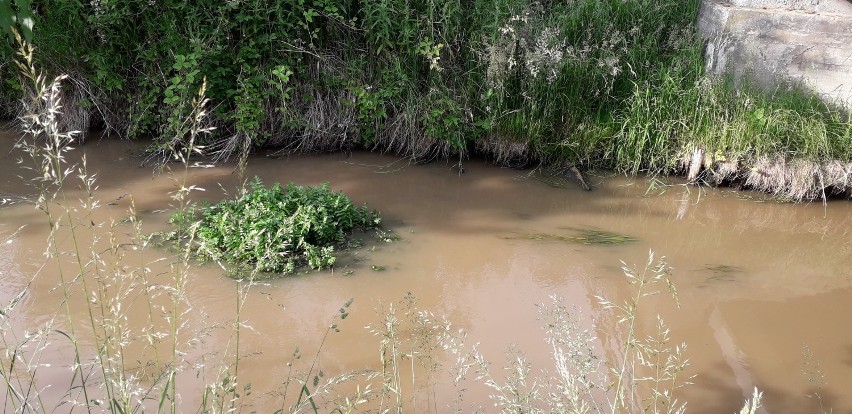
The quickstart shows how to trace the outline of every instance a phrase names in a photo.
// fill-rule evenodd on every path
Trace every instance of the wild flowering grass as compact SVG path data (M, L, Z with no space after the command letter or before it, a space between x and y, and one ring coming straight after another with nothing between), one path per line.
M549 302L538 306L545 341L550 349L550 361L546 366L534 367L521 350L516 348L507 349L505 364L492 363L480 349L480 345L446 318L419 308L415 298L409 294L401 301L383 306L379 312L381 321L367 328L380 339L381 385L380 412L406 412L425 405L428 412L471 412L478 405L477 411L511 413L686 413L686 402L677 398L679 391L690 384L694 376L688 372L685 344L674 342L668 329L660 316L649 335L639 335L638 322L645 312L645 298L666 292L677 302L677 293L669 278L671 270L664 257L658 259L650 251L646 264L638 267L624 266L622 270L631 290L627 300L618 304L600 296L597 303L608 316L590 325L583 315L559 298L551 297ZM448 373L456 395L439 396L435 408L418 401L415 390L429 387L431 380L442 373ZM482 406L480 401L465 401L466 396L473 389L486 389L490 405ZM746 403L741 413L755 413L760 406L761 395L756 389L753 399ZM618 345L614 348L603 346L601 335L616 339ZM615 327L604 326L614 320Z
M155 264L145 263L138 267L130 266L126 258L127 251L144 248L145 237L133 209L129 211L131 234L129 241L123 235L126 231L119 222L97 223L93 219L101 205L96 196L96 178L87 171L84 156L80 165L67 165L67 159L75 133L61 131L57 118L61 112L61 76L51 80L36 70L33 61L33 47L17 38L21 46L16 63L29 84L31 95L25 105L29 112L20 119L24 135L15 146L25 155L35 178L31 180L40 195L34 204L45 214L50 226L46 256L49 264L58 274L57 289L62 294L56 310L45 325L20 338L5 318L3 331L5 382L7 393L6 408L18 412L45 412L60 408L130 413L140 410L179 411L176 375L191 366L184 356L194 340L187 317L193 308L186 298L187 268L185 258L174 257L166 280L151 271ZM56 400L42 399L46 385L40 377L46 366L39 361L56 345L71 352L69 389ZM129 308L138 308L140 303L148 307L146 322L141 326L129 322ZM141 355L155 356L153 361L137 366L129 349L142 349ZM179 208L185 207L185 195L192 189L181 185L174 198ZM67 188L71 182L83 189L82 199L72 201ZM193 103L198 118L203 117L203 88L201 98ZM202 131L192 124L188 147L191 152L193 136ZM10 310L17 300L7 306Z
M670 270L664 258L655 261L654 254L650 252L646 266L636 269L625 266L623 270L629 284L633 287L631 297L620 305L603 298L597 298L603 309L612 311L617 324L616 330L607 334L620 339L617 355L604 355L600 345L598 328L583 329L579 315L574 314L560 298L552 297L550 303L539 306L539 311L545 330L545 340L551 349L552 365L536 373L521 352L514 350L509 355L510 365L505 367L508 373L505 380L500 380L492 371L491 365L478 350L476 345L468 345L464 333L460 334L445 322L442 330L441 342L445 349L458 356L455 368L457 385L463 386L463 381L468 378L489 388L495 406L502 412L601 413L651 412L656 413L683 413L686 406L677 400L676 391L690 383L691 376L685 373L688 363L684 355L685 344L672 344L668 329L659 316L655 333L641 338L636 331L642 299L658 293L660 288L667 290L676 298L676 293L668 278Z
M39 371L45 369L39 362L53 340L63 342L72 350L71 381L67 393L55 404L85 407L102 406L113 412L131 412L144 404L144 400L156 393L153 387L143 385L136 373L128 373L123 351L134 337L144 336L152 347L157 347L164 334L152 331L135 331L127 323L127 306L141 291L156 297L156 286L149 286L146 270L129 271L121 264L125 251L117 236L116 223L96 223L90 219L100 206L95 196L95 178L86 171L85 157L80 165L67 165L66 160L75 132L61 132L57 118L62 108L60 100L62 76L50 80L36 70L33 63L33 48L18 38L21 46L16 63L31 88L31 95L25 106L29 112L20 119L24 135L16 145L28 158L35 177L32 182L40 193L35 205L44 212L51 227L46 254L48 260L57 270L59 279L57 289L62 292L56 312L46 325L36 330L41 335L34 337L42 346L30 347L32 337L18 344L7 343L6 362L10 368L23 361L24 373L15 373L27 379L7 378L6 384L10 400L6 400L17 412L46 411L53 409L39 396L45 384L39 384ZM78 202L70 200L66 190L69 180L83 188L83 197ZM64 239L71 239L70 250L65 250ZM93 350L81 343L94 343Z
M260 267L243 272L240 283L235 283L237 300L233 320L225 322L231 333L215 351L218 363L209 365L194 359L191 351L210 330L191 323L198 311L187 297L191 252L187 249L149 263L133 264L129 251L148 248L149 237L143 232L133 206L128 212L129 221L94 222L101 204L96 197L96 178L86 170L85 156L79 165L68 165L74 133L62 133L56 118L61 114L61 76L51 80L37 71L32 59L34 48L19 37L20 51L16 62L31 86L32 95L26 105L29 112L20 119L24 135L15 146L23 154L21 165L33 172L32 182L40 194L34 204L44 213L50 225L46 268L55 269L58 277L56 289L62 294L55 310L44 324L20 333L10 318L27 292L26 288L4 305L0 317L2 379L6 390L5 411L22 413L72 410L118 412L181 412L188 409L182 402L178 377L200 373L212 380L202 389L189 391L200 396L199 412L232 412L239 409L251 388L240 381L240 334L249 327L241 318L242 309ZM167 155L185 169L176 181L176 189L172 194L173 208L187 214L191 193L201 189L186 182L191 157L199 152L197 137L210 131L202 122L207 112L204 85L187 105L191 110L181 133L172 141ZM318 412L318 402L332 387L358 376L353 374L320 379L313 367L305 374L292 371L282 389L280 412ZM64 363L70 368L65 390L50 393L46 382L47 354L71 355ZM337 408L354 407L363 403L370 390L357 388L351 399L334 400ZM192 239L197 226L188 225L178 230ZM82 188L82 198L70 195L69 184ZM131 307L134 315L146 315L141 325L129 316ZM348 302L334 318L345 319ZM332 322L328 332L338 329ZM163 169L171 168L171 164L160 164ZM293 392L295 382L301 386Z

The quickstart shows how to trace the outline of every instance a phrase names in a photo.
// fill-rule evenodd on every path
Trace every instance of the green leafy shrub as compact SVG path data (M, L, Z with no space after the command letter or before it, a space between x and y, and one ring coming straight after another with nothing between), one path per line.
M204 210L200 219L190 248L201 257L224 261L232 264L253 266L262 271L288 274L305 265L313 269L328 269L335 263L334 248L345 242L347 234L357 228L373 228L379 225L380 219L377 213L364 207L358 207L342 193L332 191L326 183L318 187L301 187L291 183L284 187L278 182L269 189L256 177L248 190L237 199L223 201Z

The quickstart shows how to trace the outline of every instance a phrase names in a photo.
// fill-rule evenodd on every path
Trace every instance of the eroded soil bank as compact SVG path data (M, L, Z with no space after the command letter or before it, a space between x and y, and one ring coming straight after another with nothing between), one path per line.
M366 152L283 158L253 157L249 162L245 177L259 176L264 182L324 183L379 211L402 240L387 244L366 239L362 260L344 257L336 271L291 277L251 287L241 318L252 327L241 335L240 383L252 383L252 407L263 413L281 407L279 391L296 347L310 363L332 317L349 298L355 298L349 316L327 340L317 364L327 375L378 367L379 339L362 327L380 322L376 306L396 302L411 292L420 307L448 317L455 325L464 328L498 370L511 343L528 355L534 373L554 367L535 305L548 302L550 294L563 297L588 320L597 321L596 334L605 338L615 324L597 303L596 294L620 302L628 290L619 262L644 264L649 249L668 257L680 296L680 310L660 295L645 302L640 325L651 328L658 313L669 323L674 342L685 341L694 384L679 391L690 413L736 412L755 385L765 391L768 413L818 412L821 403L837 412L852 411L852 366L849 362L852 318L852 206L847 202L780 204L751 193L671 185L663 188L646 180L590 173L596 191L554 187L519 170L501 169L481 161L467 161L464 175L446 164L410 165L407 161ZM12 318L15 330L37 329L56 313L62 302L55 265L42 267L48 227L43 214L26 202L0 208L0 231L4 236L25 227L0 248L0 295L5 304L29 283L27 292ZM109 140L90 139L72 154L86 153L89 172L97 174L97 196L104 202L91 221L122 220L133 201L146 231L164 230L177 174L154 175L132 154L143 146ZM237 284L214 265L192 265L187 286L190 328L205 333L192 346L187 358L212 367L228 345L236 306ZM15 135L3 132L0 153L0 194L11 199L33 197L33 190L17 177L22 172L11 149ZM431 381L418 376L417 411L442 412L455 396L449 373L435 373ZM229 166L190 169L188 182L205 188L204 200L222 199L222 188L234 194L240 181ZM45 400L61 401L71 362L67 344L57 340L41 362L50 362ZM571 237L578 229L599 230L637 239L624 244L580 244L554 238L518 237L535 233ZM193 411L211 374L181 376L183 411ZM151 266L153 279L168 268L153 261L171 254L165 250L128 251L127 262ZM464 412L480 406L493 411L484 385L472 383L463 402ZM71 298L72 314L83 319L85 298L78 294ZM149 315L133 313L129 319L143 323ZM813 374L817 363L822 377Z

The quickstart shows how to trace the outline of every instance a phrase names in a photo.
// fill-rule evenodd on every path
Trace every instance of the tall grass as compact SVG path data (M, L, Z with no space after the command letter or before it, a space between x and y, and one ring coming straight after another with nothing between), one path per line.
M142 412L182 412L188 409L178 386L180 375L194 375L192 368L211 381L202 389L187 392L200 398L199 412L232 412L240 410L251 386L240 381L241 333L249 327L240 315L260 267L244 270L236 287L236 305L229 335L215 351L218 362L209 366L194 359L191 349L207 335L207 328L194 325L191 315L197 311L187 295L191 264L189 249L178 249L174 255L143 263L131 263L130 250L149 249L150 236L144 233L132 204L125 221L95 222L101 204L96 197L96 177L86 170L85 156L79 165L70 164L74 132L62 132L56 117L61 116L62 76L49 80L36 69L33 59L34 47L19 37L20 50L16 62L31 89L26 113L20 120L24 134L15 146L22 154L21 164L32 172L32 182L40 194L34 204L44 212L50 227L45 268L56 272L60 301L42 326L21 331L12 318L27 288L2 307L0 370L6 392L5 405L7 412L100 411L121 413ZM183 124L164 152L183 169L176 173L172 208L188 215L192 192L202 190L188 183L188 174L199 152L198 139L212 130L202 122L207 115L204 84L186 105L190 109ZM320 379L313 367L307 373L293 372L286 382L281 399L282 412L318 412L317 400L333 386L351 380L356 374ZM48 372L55 363L71 368L66 383L47 384ZM351 398L334 404L341 409L362 404L371 390L358 388ZM188 223L178 230L192 241L198 224ZM72 182L84 190L78 203L67 189ZM292 382L302 385L288 400L287 389ZM72 361L57 361L53 354L65 355L69 350ZM334 319L346 319L346 303ZM49 392L49 386L60 387L59 394ZM159 169L172 169L173 163L159 165ZM145 315L142 323L130 315ZM333 322L327 332L338 330Z
M543 374L537 376L523 354L516 350L509 351L506 380L501 380L492 370L491 365L478 349L478 344L470 345L465 334L457 332L447 321L437 325L441 333L440 340L444 348L459 356L454 369L457 387L462 388L469 379L490 389L492 401L501 412L600 413L650 412L655 413L683 413L686 406L676 398L676 392L693 378L685 373L688 363L684 355L685 344L672 344L668 329L660 317L652 335L644 336L639 335L637 323L643 298L659 293L660 288L667 290L676 298L676 292L668 278L670 270L663 257L656 261L652 252L643 268L623 267L624 274L634 291L626 302L617 304L603 298L597 298L603 309L611 310L618 327L613 331L603 329L606 334L619 339L618 354L606 355L601 345L599 327L583 329L581 318L559 298L551 297L551 303L538 306L546 332L545 339L551 349L552 366L542 370Z
M28 112L20 118L24 135L15 146L28 158L35 177L32 181L40 194L35 205L45 213L50 229L47 252L49 264L58 274L59 306L46 325L35 331L39 333L20 342L9 325L4 326L3 338L7 351L4 363L8 407L17 412L46 412L65 406L127 413L148 410L180 412L176 376L189 365L184 356L193 337L186 316L192 309L185 292L188 272L188 256L175 257L165 281L150 269L156 264L146 263L134 268L126 262L126 251L145 247L146 237L132 207L128 214L132 235L128 241L120 222L96 223L94 218L101 205L96 196L96 178L87 171L84 156L80 165L68 165L67 160L75 132L62 132L58 118L62 114L61 92L62 76L49 80L34 67L33 47L18 37L20 48L16 63L29 88L30 98L24 106ZM45 401L40 397L45 385L40 382L40 372L46 368L40 362L54 340L59 340L72 350L71 375L67 390L58 401ZM192 105L193 111L186 140L173 153L187 166L189 153L196 151L193 140L206 130L199 127L205 104L203 87ZM148 307L146 323L141 326L129 322L131 306L138 310L139 302ZM188 193L195 189L184 182L173 195L178 209L185 208ZM78 205L68 194L69 181L77 182L84 194ZM138 367L133 361L138 349L153 360Z
M747 84L737 91L725 80L693 79L676 70L660 74L651 84L637 87L622 120L623 127L618 136L622 139L614 164L625 165L631 171L672 171L684 155L677 153L698 145L717 158L729 157L753 162L758 156L780 154L788 157L812 160L852 160L852 148L849 144L850 134L850 119L817 98L793 87L780 88L771 94L763 93Z
M550 361L546 366L534 367L521 350L513 347L507 350L505 364L494 363L486 357L478 343L444 317L419 308L411 293L398 302L382 306L380 322L368 327L380 339L381 383L383 391L378 412L460 412L489 411L480 401L464 401L470 392L485 390L492 411L504 413L686 413L686 402L678 399L679 391L692 382L685 344L674 341L668 328L660 316L648 334L640 333L638 321L647 317L647 298L667 291L677 303L677 293L669 278L671 270L664 257L658 259L650 251L647 260L641 267L623 265L622 271L632 290L626 301L617 304L599 296L598 303L608 316L589 324L581 313L557 297L551 297L549 303L538 305L545 341L550 349ZM418 401L417 389L429 389L433 379L448 373L456 395L439 397L433 406ZM741 413L755 413L759 407L762 396L756 389L753 398L745 404ZM616 341L618 346L610 347L606 341Z

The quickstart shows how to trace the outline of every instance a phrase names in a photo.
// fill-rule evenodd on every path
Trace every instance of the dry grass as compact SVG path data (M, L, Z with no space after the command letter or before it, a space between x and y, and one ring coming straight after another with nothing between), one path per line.
M528 166L538 158L532 152L529 142L504 137L494 134L490 134L475 141L475 151L493 156L493 162L499 165L516 168L522 168Z
M59 131L81 131L76 136L77 141L83 141L90 128L92 118L91 111L84 102L91 102L88 98L87 94L74 82L69 82L71 87L63 87L60 98L63 103L63 110L57 118Z
M267 136L264 146L278 149L276 155L302 154L320 152L348 151L355 147L360 137L358 130L355 111L351 103L354 99L349 92L315 88L313 84L305 83L296 87L292 98L285 102L278 99L267 99L264 103L265 117L258 132ZM220 138L209 146L209 152L213 154L217 162L226 161L237 155L243 157L256 146L241 132Z
M271 119L269 123L271 129L277 124L280 132L273 131L269 144L275 147L283 147L280 152L288 154L318 152L343 151L352 149L356 144L359 137L355 109L351 103L354 98L348 91L319 89L310 84L302 84L297 88L291 100L287 102L285 112L277 119Z
M783 156L770 157L764 156L755 160L753 167L744 173L745 177L744 183L748 187L769 193L782 198L797 201L820 199L824 199L828 196L835 195L848 197L852 196L852 162L831 161L822 163L806 160L790 160Z
M708 153L701 161L701 172L698 176L699 180L712 185L731 183L745 188L767 193L784 200L799 202L811 200L825 200L830 197L852 198L852 162L833 160L819 162L806 159L792 159L788 156L779 154L773 156L765 155L746 161L735 156L715 158ZM688 171L694 161L684 154L680 159L680 171Z
M59 98L62 103L62 110L56 113L58 131L77 131L74 137L75 142L83 142L93 127L101 128L108 133L112 133L126 138L129 126L129 119L122 109L124 105L118 103L115 97L99 97L97 87L84 77L72 74L63 76ZM32 106L35 90L29 85L24 88L26 92L24 98L15 105L14 118L19 119L40 108Z
M454 152L447 141L435 137L431 137L425 132L425 128L420 120L424 116L422 112L424 109L415 105L407 105L404 109L397 112L389 118L378 132L372 149L391 153L409 158L416 162L427 162L437 159L446 159Z

